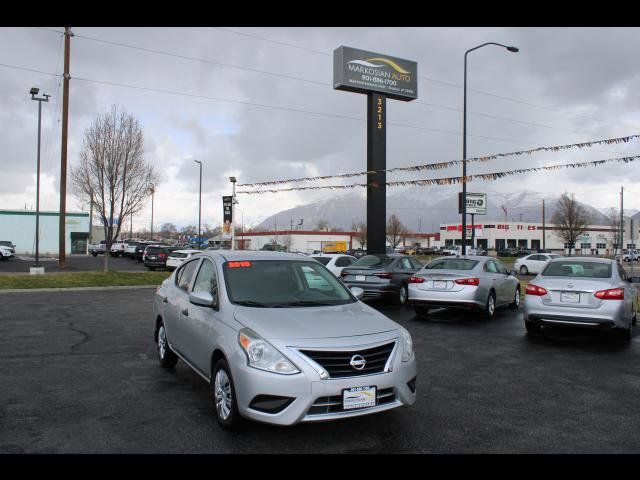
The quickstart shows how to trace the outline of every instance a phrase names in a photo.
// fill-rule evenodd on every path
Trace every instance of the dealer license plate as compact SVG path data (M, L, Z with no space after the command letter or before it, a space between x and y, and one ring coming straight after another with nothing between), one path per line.
M433 287L437 289L442 289L446 288L446 281L433 281Z
M561 294L560 298L561 302L572 303L579 303L580 299L580 297L579 293L571 292L561 292Z
M364 281L362 282L366 281L366 276L364 275L356 275L356 281Z
M363 387L354 387L343 390L343 409L346 410L370 407L376 405L376 386L365 386Z

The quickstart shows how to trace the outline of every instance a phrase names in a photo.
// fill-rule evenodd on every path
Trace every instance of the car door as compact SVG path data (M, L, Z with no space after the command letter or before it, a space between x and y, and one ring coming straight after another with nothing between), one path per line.
M512 281L513 277L509 275L509 271L503 263L497 260L491 260L495 265L497 272L496 290L497 294L496 303L498 305L506 303L510 303L513 299L515 288L514 282Z
M169 321L166 326L167 332L167 336L172 347L183 355L186 341L185 337L184 312L188 307L189 303L188 295L196 268L200 260L196 259L182 265L176 272L175 278L175 282L169 290L166 301Z
M395 270L394 280L397 276L397 280L393 283L400 285L403 283L407 283L409 278L415 274L421 267L417 268L412 262L412 258L407 256L405 257L401 257L397 262L397 266Z
M549 257L545 255L535 255L531 258L535 261L531 262L535 265L533 265L533 270L530 271L533 273L539 274L544 268L546 264L549 259Z
M190 292L204 291L210 293L215 301L215 307L196 305L189 302L183 318L185 345L184 353L192 364L196 368L204 375L208 375L211 359L211 353L218 341L222 324L219 314L218 276L215 265L210 259L204 258L200 264L191 288Z

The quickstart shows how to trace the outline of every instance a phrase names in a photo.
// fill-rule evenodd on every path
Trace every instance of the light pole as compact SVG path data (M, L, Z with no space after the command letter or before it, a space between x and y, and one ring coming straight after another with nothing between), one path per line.
M464 94L463 117L463 162L462 181L463 185L462 198L462 255L466 255L466 165L467 155L466 151L467 135L467 55L473 51L488 45L495 45L505 48L509 51L514 53L519 51L519 49L513 46L508 46L493 42L487 42L466 51L464 57Z
M150 240L153 241L153 223L154 207L154 203L155 185L151 185L149 190L151 194L152 198L151 207L151 217L150 236Z
M39 92L39 88L34 87L30 89L31 99L37 101L38 101L38 130L37 153L37 175L36 198L36 221L35 244L35 263L34 267L37 269L32 273L44 273L44 269L41 269L39 262L39 200L40 178L40 156L41 134L41 114L42 102L48 102L50 95L45 94L41 97L37 97Z
M200 175L199 180L199 211L198 234L198 241L199 249L202 242L201 239L201 205L202 183L202 165L201 161L195 160L194 161L194 162L199 164Z
M233 176L229 177L232 187L232 216L231 214L232 220L231 225L232 235L231 246L231 250L235 250L235 224L234 226L235 218L235 205L237 202L236 198L235 189L237 179Z

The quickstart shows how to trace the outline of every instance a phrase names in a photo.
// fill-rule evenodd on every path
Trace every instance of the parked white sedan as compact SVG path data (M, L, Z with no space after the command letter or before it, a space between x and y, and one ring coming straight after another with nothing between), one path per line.
M339 278L343 268L351 266L358 259L352 256L343 254L318 254L310 256L311 258L321 263L330 271Z
M182 265L185 261L189 259L194 255L201 252L201 250L189 249L182 250L177 250L170 252L167 258L166 267L169 271L177 268Z
M563 257L562 255L556 254L545 253L543 254L533 254L518 258L514 264L514 269L522 275L533 274L537 274L541 272L550 260Z

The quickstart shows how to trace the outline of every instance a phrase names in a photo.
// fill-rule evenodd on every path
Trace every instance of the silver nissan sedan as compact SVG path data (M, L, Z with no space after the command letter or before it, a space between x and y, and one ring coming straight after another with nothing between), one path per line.
M225 429L235 428L243 418L281 425L346 418L383 411L415 403L417 371L410 332L359 300L363 293L361 289L349 289L320 263L300 255L265 251L232 251L218 250L205 252L187 261L162 283L155 294L153 310L158 357L161 367L172 368L180 358L208 382L218 423Z
M484 256L449 256L432 261L408 280L408 303L413 305L417 314L421 316L427 316L430 307L445 307L466 309L479 312L484 318L492 318L497 307L507 305L514 310L518 309L520 302L520 284L514 272L506 268L499 260Z
M632 337L632 330L637 320L637 292L621 265L614 260L599 258L586 257L584 258L561 258L551 260L542 272L527 284L524 306L524 321L527 332L532 333L540 332L543 326L559 325L607 330L616 329L624 340L630 341Z

